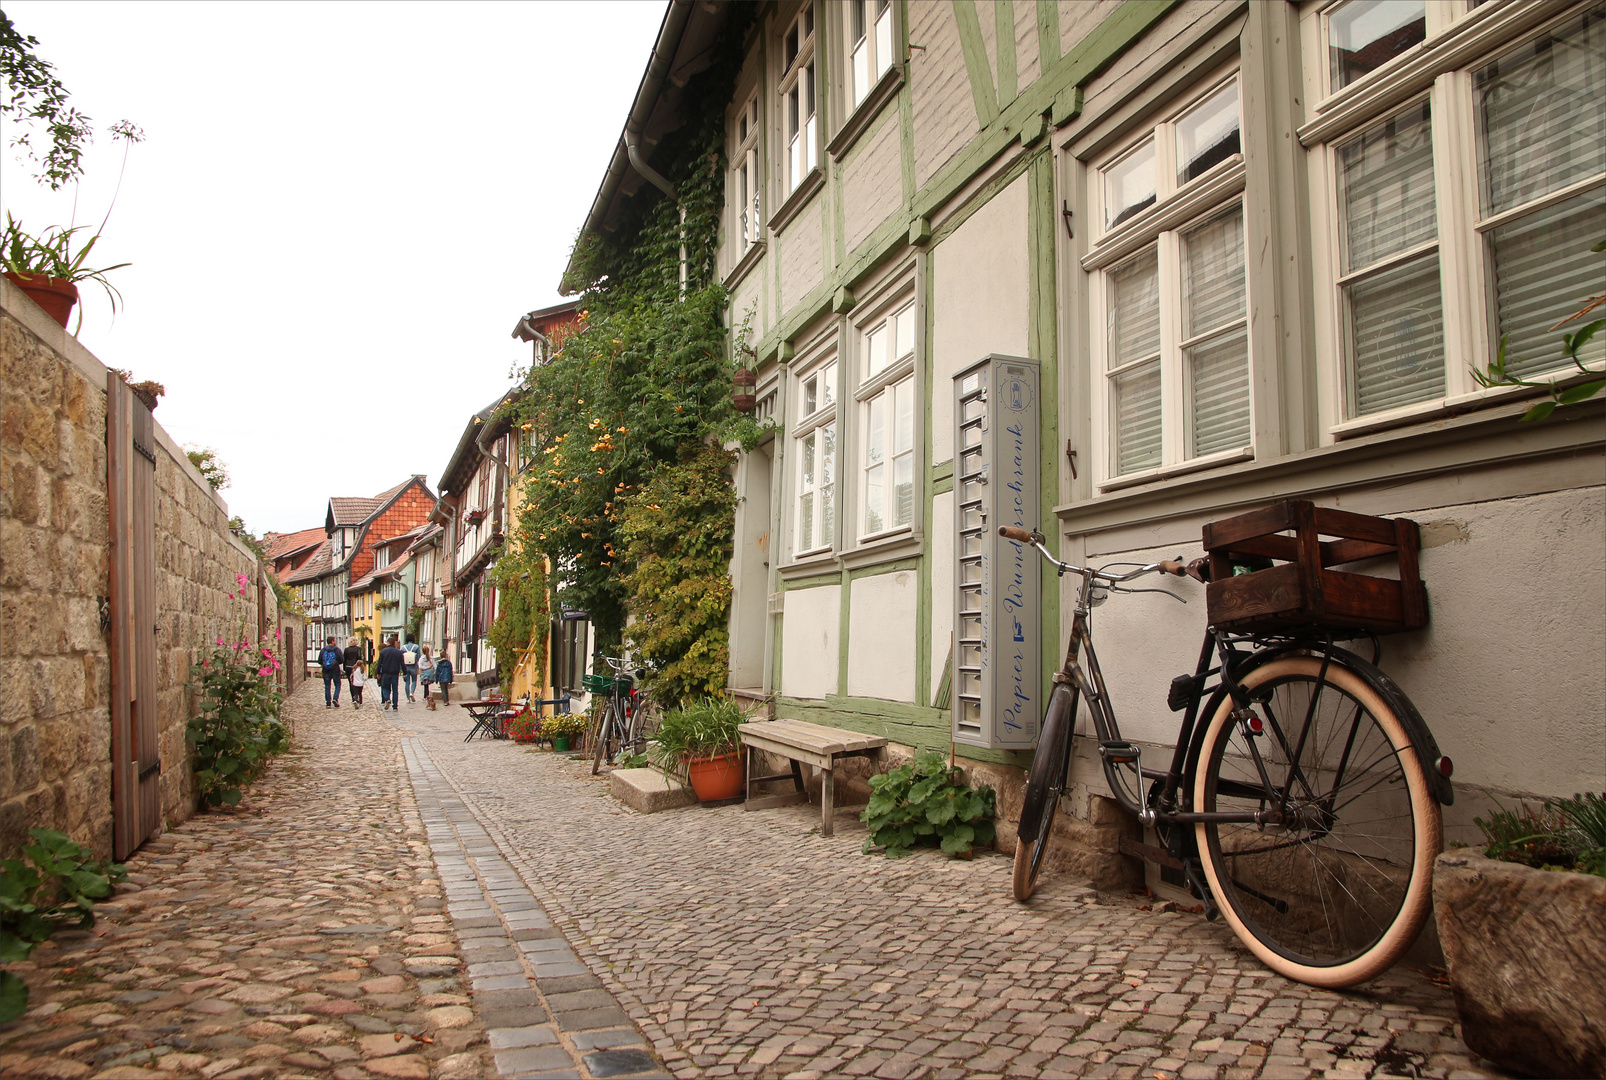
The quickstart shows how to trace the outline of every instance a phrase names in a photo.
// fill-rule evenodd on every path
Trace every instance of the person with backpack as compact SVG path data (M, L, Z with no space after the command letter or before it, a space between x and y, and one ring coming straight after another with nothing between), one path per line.
M453 668L447 656L443 653L438 660L434 673L434 681L439 684L443 703L449 704L449 695L451 684L454 678ZM433 702L430 708L434 708Z
M410 636L402 649L404 661L403 672L404 687L409 703L415 702L415 694L419 675L420 655L419 646Z
M343 674L342 668L343 654L336 644L335 638L330 636L317 656L323 678L327 709L338 707Z

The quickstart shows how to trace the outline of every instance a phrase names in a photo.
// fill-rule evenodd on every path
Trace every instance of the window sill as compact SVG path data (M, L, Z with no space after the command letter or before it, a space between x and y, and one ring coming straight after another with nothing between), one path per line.
M1253 448L1245 446L1138 473L1104 480L1098 484L1101 491L1112 491L1135 487L1142 484L1197 472L1254 458Z
M1335 439L1341 440L1433 419L1449 414L1466 412L1523 398L1540 398L1544 392L1542 388L1514 386L1502 386L1480 389L1467 393L1402 407L1382 413L1333 424L1328 430ZM1533 376L1534 381L1550 374L1554 386L1564 389L1582 382L1600 378L1600 369L1582 373L1572 367Z
M842 555L840 561L845 568L851 570L922 555L924 550L924 538L909 526L896 531L879 535Z
M904 82L903 64L893 64L883 75L865 98L854 109L841 128L826 146L827 152L833 160L840 161L852 148L861 136L879 116L883 108L896 97Z
M737 286L763 258L767 246L765 241L761 239L754 242L737 262L734 267L722 282L723 286L727 291L734 290Z
M784 229L823 186L824 181L823 172L817 165L784 201L767 223L767 228L771 234L777 234Z
M795 557L792 562L781 565L778 569L778 574L783 581L788 581L825 574L838 572L839 566L835 551L824 549Z

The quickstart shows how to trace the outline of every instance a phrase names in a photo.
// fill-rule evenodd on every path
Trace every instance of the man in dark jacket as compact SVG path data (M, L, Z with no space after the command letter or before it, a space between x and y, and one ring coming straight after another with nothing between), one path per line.
M398 687L398 680L405 662L404 655L398 646L397 638L393 635L378 655L378 672L381 690L381 709L389 708L394 711L397 707Z
M343 657L341 650L337 647L335 638L330 636L317 656L323 678L326 701L326 708L338 707L340 689L343 679L342 665Z

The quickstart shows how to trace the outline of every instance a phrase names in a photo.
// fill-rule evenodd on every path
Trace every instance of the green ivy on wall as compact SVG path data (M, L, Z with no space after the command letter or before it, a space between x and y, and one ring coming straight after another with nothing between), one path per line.
M741 60L740 44L753 15L746 5L733 7L709 67L684 87L680 106L685 122L661 141L653 160L677 191L673 200L646 185L622 210L623 219L608 239L586 232L577 240L566 285L581 292L582 322L549 361L531 369L501 415L529 439L538 460L521 475L523 503L510 531L510 548L529 563L545 555L553 568L552 592L565 608L588 611L601 649L614 652L622 641L628 612L645 622L632 637L641 657L662 670L672 694L718 691L725 683L729 597L728 563L736 504L723 451L713 450L735 430L725 293L715 267L724 192L724 118ZM673 631L666 620L683 619Z

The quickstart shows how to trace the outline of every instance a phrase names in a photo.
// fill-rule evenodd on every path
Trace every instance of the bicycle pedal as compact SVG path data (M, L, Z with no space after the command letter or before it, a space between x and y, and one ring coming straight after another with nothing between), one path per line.
M1189 891L1203 903L1205 920L1213 922L1218 918L1220 913L1206 881L1197 866L1197 860L1191 858L1184 861L1184 869Z
M1106 741L1099 744L1100 755L1108 762L1115 764L1138 764L1140 757L1140 748L1133 743L1124 741Z

